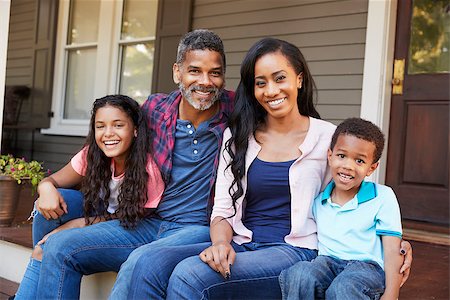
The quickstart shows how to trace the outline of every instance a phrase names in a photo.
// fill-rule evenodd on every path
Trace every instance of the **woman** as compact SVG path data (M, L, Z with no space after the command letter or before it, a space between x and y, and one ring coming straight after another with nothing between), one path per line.
M225 131L216 184L216 193L210 228L211 242L189 246L166 248L142 256L136 265L133 275L129 298L173 299L236 298L249 299L282 298L277 278L281 271L300 261L313 259L316 255L317 244L316 227L310 209L312 201L331 178L327 168L326 155L335 126L320 119L313 102L314 82L303 56L296 46L278 39L266 38L256 43L249 51L241 65L241 80L236 92L236 106L229 123L229 129ZM178 263L182 258L200 253L200 256L190 257Z

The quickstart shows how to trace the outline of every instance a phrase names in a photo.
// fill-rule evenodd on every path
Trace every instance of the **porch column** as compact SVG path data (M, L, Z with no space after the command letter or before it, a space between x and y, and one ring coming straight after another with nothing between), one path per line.
M2 132L3 118L4 100L5 86L6 66L7 54L8 38L9 28L10 6L10 0L2 0L0 3L0 153L1 151Z
M368 6L368 10L363 77L361 107L360 117L370 121L380 127L385 135L386 141L386 145L381 158L381 164L374 173L370 176L370 180L383 184L385 180L387 143L388 139L389 127L392 70L394 53L397 0L369 0Z

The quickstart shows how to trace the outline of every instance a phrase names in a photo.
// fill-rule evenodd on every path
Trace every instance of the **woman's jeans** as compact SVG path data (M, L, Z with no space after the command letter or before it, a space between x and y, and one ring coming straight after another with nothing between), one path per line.
M119 220L113 220L99 223L82 228L77 228L61 231L51 235L43 246L43 257L37 287L29 291L27 299L75 299L79 298L81 280L82 276L99 272L112 271L118 272L122 264L133 250L143 245L150 243L156 247L167 245L175 245L204 242L209 240L209 226L179 224L154 218L147 218L140 221L134 229L127 229L121 226ZM70 208L74 194L69 192L63 197Z
M130 291L128 295L129 299L232 299L281 299L281 293L278 281L278 277L281 271L293 265L299 261L310 260L316 257L316 251L292 246L285 243L250 243L241 245L231 243L237 254L235 262L230 269L231 275L228 280L224 279L221 274L216 272L199 259L198 254L210 245L210 243L173 247L154 248L141 255L135 266L131 282Z
M319 256L311 262L300 262L288 269L282 272L279 280L282 291L283 299L331 299L329 300L338 299L348 300L357 299L379 299L384 292L385 286L385 275L383 269L375 262L369 261L343 260L326 256Z

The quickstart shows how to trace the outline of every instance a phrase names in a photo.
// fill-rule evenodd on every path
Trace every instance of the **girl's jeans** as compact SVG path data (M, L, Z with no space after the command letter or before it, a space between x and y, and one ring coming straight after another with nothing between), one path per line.
M27 283L32 280L25 277L18 291L25 290L24 294L27 299L79 299L81 280L82 276L99 272L112 271L118 272L122 264L133 250L143 245L150 243L156 247L167 245L179 245L209 241L209 226L189 225L165 221L155 218L147 218L140 221L134 229L124 229L118 220L113 220L99 223L82 228L70 229L58 232L49 237L43 248L43 258L38 278L33 285ZM78 201L82 193L71 191L63 196L69 207L69 214L71 214L70 208L74 202ZM41 235L45 230L41 230L41 225L35 222ZM52 230L51 226L47 226L47 230ZM39 239L38 233L35 240Z
M319 256L311 262L300 262L288 269L282 272L280 276L280 284L282 291L283 299L332 299L341 299L345 300L360 299L379 299L384 292L385 277L383 269L375 262L369 261L347 260L343 260L326 256Z
M237 254L235 262L231 267L231 275L228 280L224 279L221 274L216 272L198 258L198 254L210 245L210 243L173 247L168 247L148 250L137 260L131 280L131 286L128 299L236 299L281 299L281 293L278 281L278 277L281 271L300 261L313 259L316 255L316 251L292 246L285 243L257 243L251 242L241 245L231 243Z
M32 233L33 247L48 233L52 231L61 225L73 219L84 217L83 210L83 197L82 193L76 190L64 189L57 189L65 200L68 207L68 213L57 219L46 220L34 207L32 214L33 219L32 226ZM35 259L31 257L23 278L17 291L15 299L19 300L22 299L35 299L39 278L41 266L41 261ZM42 244L42 248L46 247Z

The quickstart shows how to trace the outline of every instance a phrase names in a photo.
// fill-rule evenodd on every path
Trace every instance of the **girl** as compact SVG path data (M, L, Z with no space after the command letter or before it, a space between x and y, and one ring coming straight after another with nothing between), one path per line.
M16 299L27 299L36 298L36 292L39 280L42 256L45 264L45 250L46 242L49 238L56 239L61 235L68 235L70 231L59 232L66 229L80 228L97 223L117 219L111 226L120 225L129 230L138 230L140 222L157 207L164 189L164 185L159 171L149 152L149 140L146 120L137 102L127 96L119 95L112 95L98 99L94 102L90 124L90 129L84 148L72 158L70 163L54 174L42 181L38 187L39 197L36 204L38 211L33 222L33 243L36 244L23 280L16 295ZM77 203L71 200L69 208L64 200L68 193L76 194ZM81 185L81 192L63 189L71 188ZM57 219L52 221L45 221L45 219ZM84 210L79 209L84 206Z

